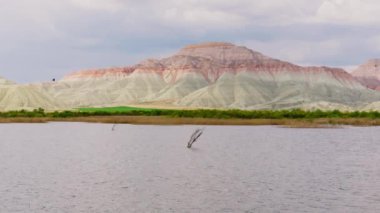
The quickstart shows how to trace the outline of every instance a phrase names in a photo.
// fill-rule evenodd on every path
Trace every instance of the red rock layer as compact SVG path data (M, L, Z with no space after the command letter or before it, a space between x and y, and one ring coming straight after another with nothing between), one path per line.
M105 77L120 77L127 76L132 73L135 69L134 67L120 67L122 68L114 67L116 68L97 69L77 71L70 74L64 77L63 80L67 80L84 79L93 78L95 79Z
M244 71L255 72L264 72L271 75L276 75L280 73L305 74L311 75L326 74L341 81L352 83L357 83L356 79L342 69L331 68L327 67L303 67L268 57L258 52L253 51L245 47L237 46L230 43L213 42L194 45L190 45L184 48L173 56L160 60L156 60L152 59L144 61L132 67L91 70L75 72L65 77L64 80L88 78L97 78L115 76L127 76L133 72L152 72L165 75L170 77L169 82L173 82L177 80L180 75L184 73L194 72L203 75L205 79L211 82L215 82L223 73L235 73Z

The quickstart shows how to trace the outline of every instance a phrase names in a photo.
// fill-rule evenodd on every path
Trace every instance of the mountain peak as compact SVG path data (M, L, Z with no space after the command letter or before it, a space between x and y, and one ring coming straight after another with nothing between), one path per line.
M269 60L272 59L258 52L253 51L247 48L242 46L238 46L231 43L223 42L208 42L204 43L189 45L181 49L176 55L198 57L206 58L211 60L228 61L244 61L251 60L258 61Z
M380 59L370 59L365 63L361 65L356 69L352 72L352 75L359 77L370 78L368 77L378 78L376 79L380 80Z
M206 48L227 47L231 47L235 46L234 44L227 42L202 42L204 43L194 44L188 45L183 48L184 49L195 49Z
M376 59L371 59L367 61L367 63L363 64L370 67L377 68L378 71L380 71L380 59L378 58L374 58Z
M380 90L380 59L370 59L365 63L361 65L351 73L352 75L364 85L369 88L377 90Z

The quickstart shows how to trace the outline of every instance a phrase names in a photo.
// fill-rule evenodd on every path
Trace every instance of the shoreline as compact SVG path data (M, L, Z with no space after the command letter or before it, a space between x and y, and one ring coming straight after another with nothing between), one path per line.
M306 119L239 119L231 118L227 119L209 118L196 118L156 116L87 116L85 117L69 117L65 118L43 117L20 117L0 118L0 123L37 123L60 122L75 122L98 123L132 124L139 125L251 125L249 126L268 125L296 128L336 128L340 126L380 126L380 119L378 118L373 119L369 118L328 118Z

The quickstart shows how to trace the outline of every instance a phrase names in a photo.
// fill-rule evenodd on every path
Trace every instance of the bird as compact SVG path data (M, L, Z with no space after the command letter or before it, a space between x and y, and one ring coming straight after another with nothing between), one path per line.
M197 128L191 136L190 140L188 141L187 148L191 149L189 148L191 148L193 143L197 141L199 137L203 134L204 129L202 129L198 128L198 130Z

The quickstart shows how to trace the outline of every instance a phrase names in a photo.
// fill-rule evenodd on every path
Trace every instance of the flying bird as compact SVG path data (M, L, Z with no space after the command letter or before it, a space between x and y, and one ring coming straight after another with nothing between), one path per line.
M190 139L187 145L187 149L188 148L190 149L191 148L193 143L197 141L199 137L203 134L204 129L196 129L194 133L192 134Z

